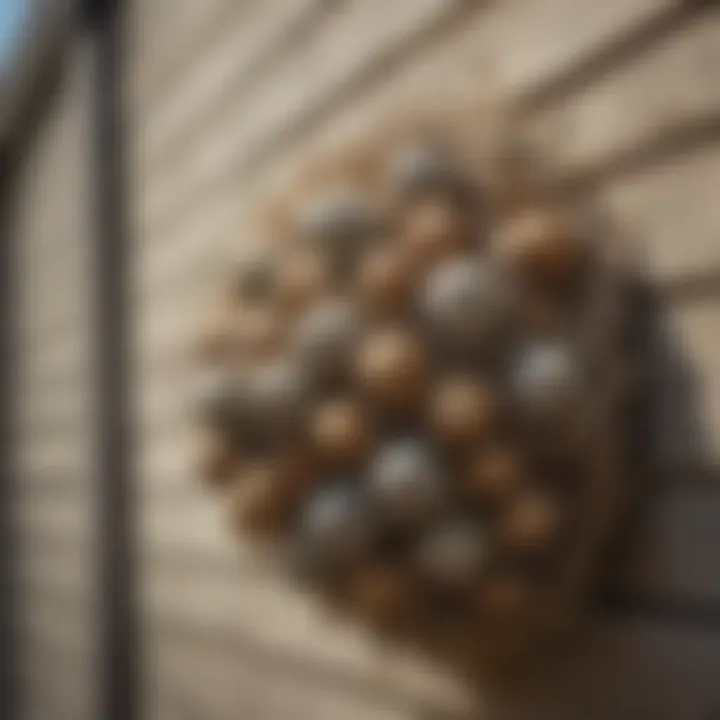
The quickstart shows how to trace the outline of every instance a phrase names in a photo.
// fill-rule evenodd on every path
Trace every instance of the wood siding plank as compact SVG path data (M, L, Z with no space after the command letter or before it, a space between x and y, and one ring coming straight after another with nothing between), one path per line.
M709 123L720 123L720 87L717 82L720 65L720 14L706 13L613 72L585 85L582 89L531 119L528 135L539 147L550 172L559 175L581 175L596 172L598 167L612 165L628 154L637 154L646 146L658 143L685 128L692 128Z

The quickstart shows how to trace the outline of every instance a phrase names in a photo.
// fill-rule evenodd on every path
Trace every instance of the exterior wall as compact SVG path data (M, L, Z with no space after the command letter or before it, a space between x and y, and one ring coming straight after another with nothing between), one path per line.
M711 128L720 116L720 18L716 12L691 12L674 0L512 0L485 3L457 0L373 0L174 3L172 13L157 0L136 3L129 35L134 46L130 101L136 128L134 158L137 324L135 370L138 384L137 419L142 448L138 463L143 508L143 608L152 680L147 688L151 717L393 717L418 717L432 695L440 707L454 707L453 690L418 681L420 670L392 661L346 628L336 627L261 571L225 533L213 500L196 487L182 455L182 426L176 401L188 376L180 351L187 341L194 309L215 261L245 241L242 222L254 199L283 179L316 148L333 146L386 111L439 98L450 88L517 105L524 127L559 182L579 187L608 209L619 230L641 240L651 274L660 286L673 342L698 384L685 417L677 411L677 367L668 368L657 431L657 454L664 481L631 571L623 579L635 612L621 619L600 618L594 663L574 661L578 698L544 699L551 717L709 718L720 706L711 668L720 666L720 637L715 626L698 626L701 611L718 608L720 584L710 548L720 532L720 497L711 479L720 447L719 350L712 328L720 328L720 295L708 275L716 276L720 252L716 189L720 174L720 137ZM673 608L673 619L664 619L658 608Z
M720 217L716 193L720 180L720 15L716 9L667 0L135 0L127 24L132 209L134 419L140 528L141 609L145 655L145 706L149 720L331 718L387 720L471 717L476 709L454 679L414 658L389 656L358 631L332 621L273 576L225 531L216 502L202 491L187 466L184 397L189 376L186 349L195 327L195 312L219 261L246 242L242 225L256 198L286 180L306 157L346 140L389 111L441 101L444 92L481 93L516 107L521 124L559 183L596 199L623 233L639 241L661 296L667 337L658 356L664 381L656 426L658 489L621 583L630 612L597 615L595 632L565 669L551 669L541 686L519 695L512 717L585 719L634 718L709 720L720 711L717 547L720 542L720 494L716 469L720 455ZM82 47L78 47L53 112L32 150L23 179L21 393L19 452L26 693L33 718L90 718L93 681L92 408L86 382L91 374L86 202L84 168L87 86Z

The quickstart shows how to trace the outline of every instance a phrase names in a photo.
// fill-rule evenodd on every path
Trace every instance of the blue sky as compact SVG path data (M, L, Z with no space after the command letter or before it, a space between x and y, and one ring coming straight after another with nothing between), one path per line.
M0 70L4 69L5 65L13 55L21 38L23 29L28 15L30 0L0 0Z

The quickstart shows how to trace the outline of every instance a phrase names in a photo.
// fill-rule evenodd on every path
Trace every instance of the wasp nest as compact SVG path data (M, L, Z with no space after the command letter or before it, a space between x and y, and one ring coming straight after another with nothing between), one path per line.
M628 392L622 282L609 251L609 243L587 218L540 192L506 193L462 167L461 159L434 141L420 138L402 142L375 161L371 182L337 181L314 190L290 208L281 243L237 267L201 348L208 381L201 400L201 473L223 493L237 532L280 543L296 575L386 637L412 642L453 661L490 665L535 649L564 623L590 585L625 483L620 452Z

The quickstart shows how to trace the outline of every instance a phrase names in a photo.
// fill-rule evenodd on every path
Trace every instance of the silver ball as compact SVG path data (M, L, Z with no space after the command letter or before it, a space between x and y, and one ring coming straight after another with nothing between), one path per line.
M434 528L430 532L421 542L418 548L417 559L420 569L431 579L443 585L462 585L470 583L482 569L488 557L487 541L484 529L479 522L465 519L453 519L446 521Z
M261 254L241 261L235 276L234 290L240 298L250 301L264 299L270 295L276 282L276 268L272 257L268 254Z
M459 173L451 157L439 148L427 143L416 143L403 148L394 158L391 168L391 175L394 181L405 191L411 193L445 192L454 188L459 178Z
M190 391L190 401L200 421L223 430L234 430L243 422L247 409L247 386L244 376L237 372L221 368L211 368L198 373L193 379Z
M310 378L322 379L343 371L348 365L361 330L361 323L357 310L350 302L339 299L330 299L314 307L299 319L295 330L294 347L300 363Z
M260 366L250 379L249 386L247 390L251 421L256 428L265 432L281 433L293 427L300 419L308 394L307 383L300 369L295 365L286 361L277 361Z
M300 219L301 232L316 250L328 256L333 264L345 266L356 258L363 245L373 234L376 224L376 217L371 205L360 193L349 189L339 189L317 199L306 208Z
M510 297L500 280L486 264L479 260L467 259L453 259L445 262L433 271L427 280L423 295L423 307L431 327L446 339L454 343L478 345L488 342L501 325L505 317Z
M322 490L309 501L301 523L299 543L302 548L305 562L318 570L339 568L360 559L367 550L372 540L372 525L366 500L350 479L342 479Z
M526 346L520 353L511 370L511 391L516 402L527 418L544 421L565 419L582 404L585 386L580 359L568 343L560 341L547 341Z
M443 506L445 498L441 468L435 455L427 445L417 439L405 439L391 442L382 447L371 461L368 478L368 491L370 499L379 512L389 522L404 525L422 522L430 518Z

